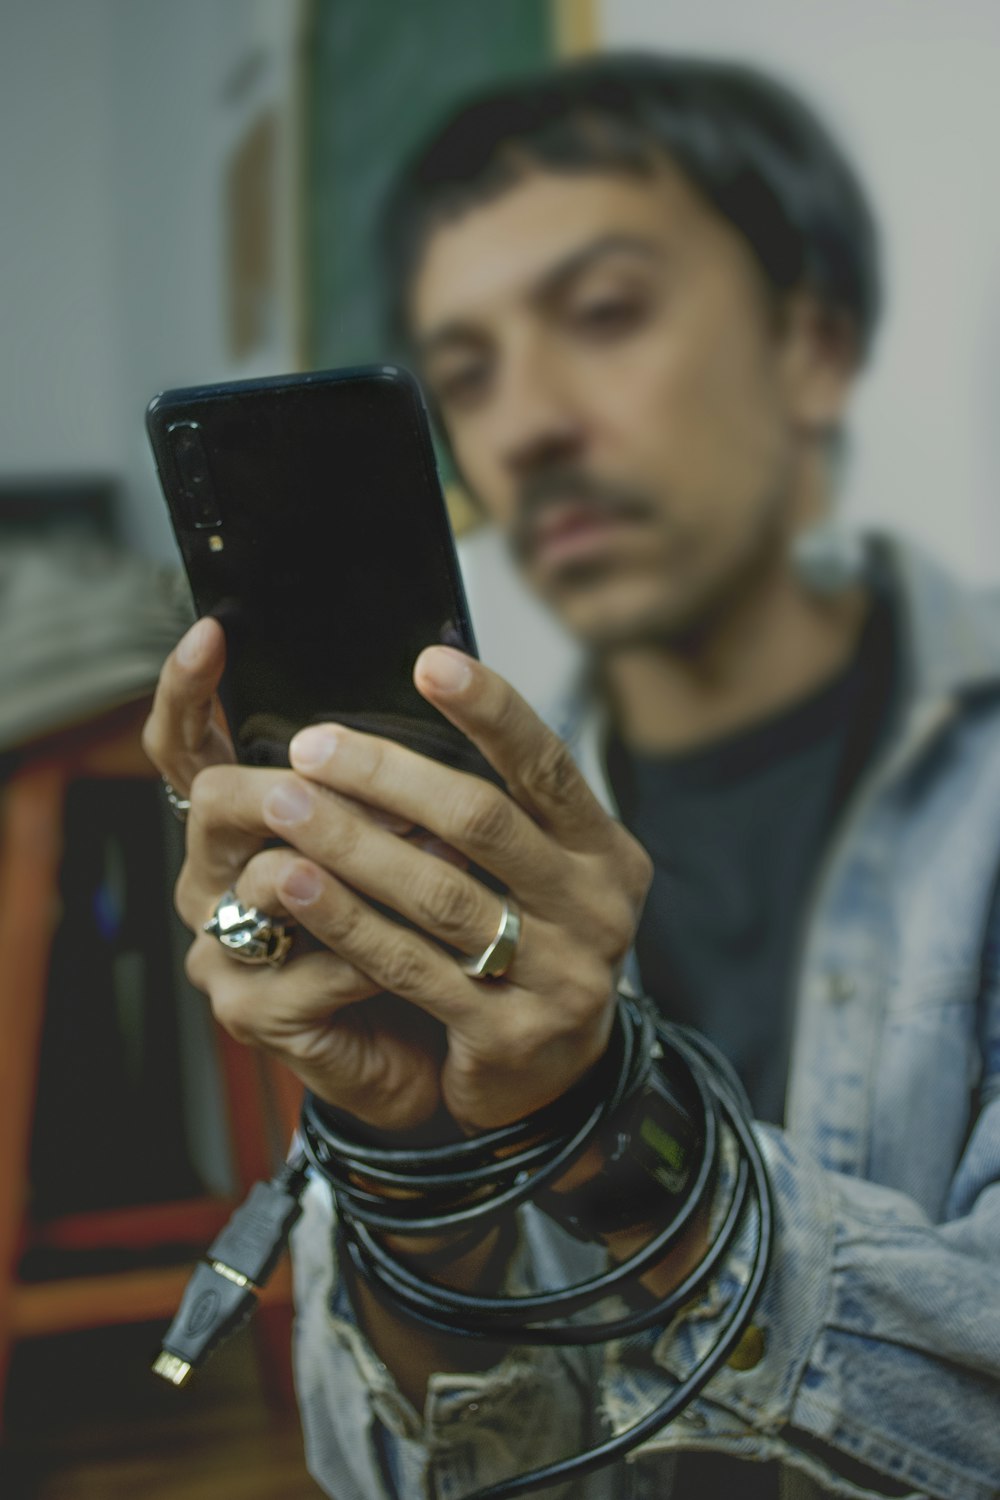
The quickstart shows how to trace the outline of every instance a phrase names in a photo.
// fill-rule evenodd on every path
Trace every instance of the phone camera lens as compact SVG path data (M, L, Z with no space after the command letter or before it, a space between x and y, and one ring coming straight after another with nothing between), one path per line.
M216 528L222 525L218 500L214 492L200 428L196 422L173 424L170 430L174 457L181 491L187 503L191 522L197 529Z

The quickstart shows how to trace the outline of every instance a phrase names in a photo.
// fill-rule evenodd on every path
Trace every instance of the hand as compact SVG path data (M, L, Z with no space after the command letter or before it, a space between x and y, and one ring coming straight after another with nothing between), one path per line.
M440 1106L440 1070L445 1041L438 1022L392 997L378 993L380 986L300 932L291 957L282 970L252 968L233 960L218 943L201 930L223 890L238 886L241 899L277 916L287 913L266 874L272 859L265 846L273 837L260 812L261 800L281 774L238 766L216 692L226 658L222 628L207 617L195 624L164 664L142 742L151 761L181 794L192 796L185 862L175 891L178 911L196 936L186 961L190 980L210 997L216 1017L237 1039L273 1051L323 1098L386 1130L408 1128L434 1116ZM403 835L410 830L401 820L385 819L385 824ZM352 810L360 819L376 816L357 806Z
M200 653L179 648L165 666L144 742L157 767L192 798L187 857L178 886L177 909L198 934L187 961L192 980L209 994L217 1017L235 1036L277 1052L320 1097L385 1130L407 1127L433 1116L442 1098L464 1128L483 1128L520 1117L563 1092L598 1058L608 1040L617 970L632 938L649 879L649 860L637 843L599 807L564 748L501 678L456 652L437 647L421 656L415 677L420 691L474 741L507 781L511 795L387 742L333 725L304 732L292 744L297 774L232 766L214 695L225 654L220 629L203 621ZM309 949L298 935L292 956L280 971L252 969L235 961L200 929L224 888L235 886L243 902L276 915L290 914L318 941ZM513 966L502 984L483 984L465 976L440 941L468 954L480 951L497 931L501 900L454 862L453 850L503 879L522 910L522 938ZM403 836L414 826L441 841L423 849ZM417 925L415 931L374 910L367 896ZM295 849L265 847L275 833ZM460 681L448 686L447 665L457 666ZM289 792L305 804L289 816Z
M436 646L422 653L414 673L419 692L465 733L503 777L511 794L386 741L332 724L308 729L292 740L291 761L299 779L275 772L261 804L248 786L237 815L245 824L257 815L292 848L268 851L254 862L269 888L258 903L268 910L275 899L345 965L439 1021L448 1038L440 1085L446 1107L465 1129L483 1129L522 1117L566 1091L605 1050L613 1016L616 976L632 940L651 874L650 860L636 841L600 807L566 749L502 678L457 651ZM501 899L471 875L358 818L357 803L423 828L502 881L521 909L523 935L506 979L488 984L466 977L442 942L467 955L481 951L498 930ZM372 907L374 900L414 925L405 927Z

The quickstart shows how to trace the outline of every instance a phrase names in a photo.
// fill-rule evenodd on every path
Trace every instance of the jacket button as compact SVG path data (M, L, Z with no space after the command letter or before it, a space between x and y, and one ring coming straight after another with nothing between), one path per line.
M728 1365L735 1370L741 1372L752 1370L759 1364L765 1354L766 1342L764 1332L759 1326L751 1324L744 1332L728 1361Z

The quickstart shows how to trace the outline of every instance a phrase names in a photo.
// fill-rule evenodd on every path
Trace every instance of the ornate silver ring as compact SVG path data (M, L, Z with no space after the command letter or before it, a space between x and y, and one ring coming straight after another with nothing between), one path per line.
M277 968L283 963L293 942L293 935L283 920L264 914L256 907L244 907L231 888L220 899L211 918L204 925L204 931L217 939L232 957L249 964L267 964Z

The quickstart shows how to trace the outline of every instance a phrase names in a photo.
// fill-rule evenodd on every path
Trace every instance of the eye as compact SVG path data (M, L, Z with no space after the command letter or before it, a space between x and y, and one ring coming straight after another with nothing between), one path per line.
M440 403L449 406L469 406L486 393L490 376L490 368L486 361L478 360L455 366L450 370L440 373L435 382Z
M614 295L595 298L580 305L573 313L574 324L581 332L599 337L610 337L629 332L641 325L645 320L647 310L645 302L633 296Z

